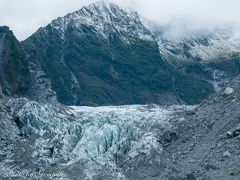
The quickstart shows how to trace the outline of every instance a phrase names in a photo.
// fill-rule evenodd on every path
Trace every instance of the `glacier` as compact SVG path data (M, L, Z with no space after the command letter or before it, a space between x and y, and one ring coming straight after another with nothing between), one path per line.
M184 117L178 115L184 112L193 110L196 106L175 106L167 107L156 105L137 105L117 106L87 107L65 106L58 104L42 104L23 98L17 99L9 99L1 100L1 119L0 126L5 128L0 130L2 136L0 156L1 173L5 173L9 171L15 171L30 170L36 172L49 168L53 171L60 171L64 173L63 179L71 179L67 169L77 166L81 168L83 172L78 172L76 176L85 179L92 178L102 171L110 172L111 176L121 179L125 177L121 167L117 164L123 159L134 159L144 155L150 157L152 151L157 151L160 155L163 150L161 140L164 134L170 130L173 130L176 123L184 121Z

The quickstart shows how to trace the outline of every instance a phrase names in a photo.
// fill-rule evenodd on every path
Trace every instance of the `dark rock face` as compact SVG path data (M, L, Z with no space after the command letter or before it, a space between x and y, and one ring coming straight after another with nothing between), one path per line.
M1 93L8 96L23 96L31 98L36 100L39 102L46 102L50 101L52 102L56 102L56 98L55 93L51 88L51 83L45 73L42 71L41 64L33 58L29 56L23 48L21 43L15 38L14 34L10 31L8 27L0 27L0 81Z
M24 51L21 45L11 32L8 27L0 27L0 78L2 93L9 95L9 96L17 94L17 95L21 95L25 94L28 88L29 84L29 80L28 75L29 71L28 66L28 60Z
M140 104L153 103L169 105L170 104L182 103L195 104L200 102L214 92L212 85L209 83L200 79L174 71L162 58L159 52L157 43L150 31L143 26L138 16L135 12L126 12L116 5L99 2L85 7L78 11L55 20L47 26L39 29L36 33L22 43L30 56L38 61L52 84L52 89L56 92L58 101L65 104L74 105L99 105Z

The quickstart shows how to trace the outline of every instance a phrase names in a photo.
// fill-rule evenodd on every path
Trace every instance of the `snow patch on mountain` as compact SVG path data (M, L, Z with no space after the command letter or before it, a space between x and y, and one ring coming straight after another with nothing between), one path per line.
M191 27L191 23L184 22L180 21L175 22L175 21L167 25L155 25L150 22L145 21L145 25L149 28L156 37L158 41L160 53L167 59L173 58L181 61L179 62L183 62L185 61L189 62L195 58L200 59L204 63L212 62L216 62L230 59L236 57L240 57L240 38L236 29L232 26L228 26L220 28L219 27L207 29L195 29Z
M233 58L240 57L240 39L231 38L227 39L225 39L221 37L217 36L219 37L215 39L209 39L208 44L207 46L202 44L197 44L195 43L190 51L190 52L193 56L201 58L204 62L224 60L225 59L229 59Z
M209 68L210 71L212 71L213 79L209 82L211 82L216 92L220 92L224 86L225 84L228 80L227 75L222 71L214 69L216 70L213 70Z

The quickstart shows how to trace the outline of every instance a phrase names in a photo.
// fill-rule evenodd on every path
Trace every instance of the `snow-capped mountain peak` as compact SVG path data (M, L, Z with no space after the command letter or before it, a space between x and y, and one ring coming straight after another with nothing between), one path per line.
M134 11L128 10L108 1L99 1L97 2L83 7L79 10L75 12L68 14L64 17L58 18L52 21L51 26L58 30L62 33L65 31L68 26L70 26L78 30L80 34L84 33L82 27L90 28L93 32L101 35L105 38L108 38L111 33L115 33L119 35L123 39L128 41L129 37L135 37L140 38L146 40L154 40L149 30L145 28L140 19L138 14Z

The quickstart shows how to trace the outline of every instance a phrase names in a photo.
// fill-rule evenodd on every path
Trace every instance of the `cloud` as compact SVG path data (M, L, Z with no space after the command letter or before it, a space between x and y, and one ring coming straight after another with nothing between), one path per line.
M10 27L18 38L22 40L26 38L36 31L40 27L45 26L54 19L58 17L63 16L67 13L80 9L83 6L95 1L87 0L0 0L0 25L6 25Z
M232 23L240 23L240 13L239 9L240 5L240 0L146 0L111 0L123 6L129 6L140 13L140 14L146 18L159 23L168 23L168 22L179 18L186 19L190 22L194 22L200 26L208 26L211 24L215 24L223 22ZM9 26L20 40L23 40L36 31L39 27L47 25L52 20L57 17L61 16L79 9L84 5L95 2L97 0L0 0L0 24Z

